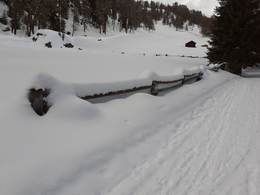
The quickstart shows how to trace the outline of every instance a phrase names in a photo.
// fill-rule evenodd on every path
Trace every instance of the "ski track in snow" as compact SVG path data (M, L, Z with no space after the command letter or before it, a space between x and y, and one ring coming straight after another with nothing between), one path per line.
M203 104L182 116L184 118L173 119L173 123L166 127L169 131L174 130L174 135L169 136L166 145L158 149L158 152L132 171L132 173L111 189L110 193L102 193L107 195L124 194L167 194L186 195L199 194L210 195L223 194L236 195L240 194L256 195L259 188L260 164L260 156L254 154L259 154L260 145L259 141L260 129L259 131L260 121L259 113L260 107L260 92L255 79L246 79L235 77L233 80L225 84L222 88L214 90L211 97Z

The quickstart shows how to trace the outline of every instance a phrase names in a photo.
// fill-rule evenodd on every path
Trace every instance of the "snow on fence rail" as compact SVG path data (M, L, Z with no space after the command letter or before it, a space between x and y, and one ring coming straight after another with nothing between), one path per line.
M42 116L46 114L51 106L55 104L55 102L64 97L70 95L76 96L81 99L89 101L95 99L107 97L111 97L118 98L122 94L146 93L157 96L159 92L168 90L179 87L187 83L190 83L201 80L203 73L201 68L195 67L189 70L182 69L178 69L171 75L162 77L154 72L145 72L137 79L119 82L101 83L73 84L69 84L59 81L50 75L46 73L40 73L35 79L32 85L29 90L28 96L28 100L29 100L33 109L38 115ZM208 67L209 70L218 71L218 67ZM204 65L203 69L205 69Z

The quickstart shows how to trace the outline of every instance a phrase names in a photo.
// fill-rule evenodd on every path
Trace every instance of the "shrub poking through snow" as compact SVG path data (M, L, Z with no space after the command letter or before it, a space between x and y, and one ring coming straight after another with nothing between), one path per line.
M62 47L72 48L74 47L74 43L73 38L68 35L65 33L61 33L54 31L44 29L46 30L39 30L32 36L32 40L43 46L45 46L49 48L64 48Z
M63 45L68 48L73 48L75 46L70 43L67 43Z
M45 44L46 47L51 48L52 48L51 42L49 42Z

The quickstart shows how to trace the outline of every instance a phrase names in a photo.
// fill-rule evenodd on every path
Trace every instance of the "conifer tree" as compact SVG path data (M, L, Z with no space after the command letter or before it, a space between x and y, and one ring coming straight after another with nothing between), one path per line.
M96 21L98 25L100 30L100 35L103 31L104 34L106 34L108 19L108 15L109 17L111 5L109 0L103 1L105 0L96 0L96 5L95 14L97 18L97 21Z
M50 20L52 15L54 5L53 7L53 0L40 0L42 1L38 1L38 8L36 13L35 11L35 18L37 22L38 26L38 29L50 28L50 24L51 24Z
M126 31L126 33L128 28L127 23L127 18L128 12L127 14L128 10L128 4L127 0L120 0L118 3L118 17L119 25L120 25L119 29L120 33L124 28Z
M260 38L260 11L259 13L260 0L219 0L220 6L216 8L215 18L213 21L213 25L211 29L211 39L209 42L211 46L207 54L207 57L210 63L218 64L223 65L224 69L230 72L235 74L240 75L242 69L253 65L260 62Z
M89 0L90 7L91 9L90 8L91 12L91 15L90 13L91 17L91 23L94 27L99 28L98 21L98 19L96 15L96 6L97 8L96 4L96 0Z
M131 24L129 25L130 31L131 33L131 30L136 30L136 29L141 27L142 20L142 16L141 11L142 10L141 1L137 1L136 3L132 2L132 7L130 13L130 18Z
M89 0L81 0L81 13L82 17L81 22L83 24L84 28L84 32L86 31L87 25L88 24L92 23L91 22L91 6Z
M12 18L11 23L11 30L16 36L17 30L21 28L21 21L20 21L24 13L24 8L23 4L21 0L9 0L7 5L8 7L8 16Z
M51 11L50 18L49 16L50 29L60 32L64 32L66 26L65 19L68 19L69 7L69 0L49 0L49 8Z
M112 21L113 29L114 31L115 27L115 22L117 18L118 5L117 2L119 0L111 0L111 13L110 13Z
M30 36L32 35L30 34L34 34L34 30L35 18L36 13L39 12L40 5L38 0L23 0L24 9L26 12L26 14L24 16L24 23L26 24L27 28L27 35Z

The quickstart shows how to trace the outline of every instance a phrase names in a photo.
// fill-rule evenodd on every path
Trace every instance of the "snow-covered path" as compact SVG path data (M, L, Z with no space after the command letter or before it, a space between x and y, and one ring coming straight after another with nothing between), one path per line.
M203 194L207 195L212 194L247 195L259 194L260 190L260 117L259 113L260 107L260 78L250 79L236 77L232 80L209 94L207 101L181 117L177 119L173 119L173 123L164 127L157 133L168 131L167 139L162 147L158 148L154 154L145 160L140 165L135 167L133 171L111 190L108 194L174 194L178 195ZM150 140L145 140L146 144L149 144Z

